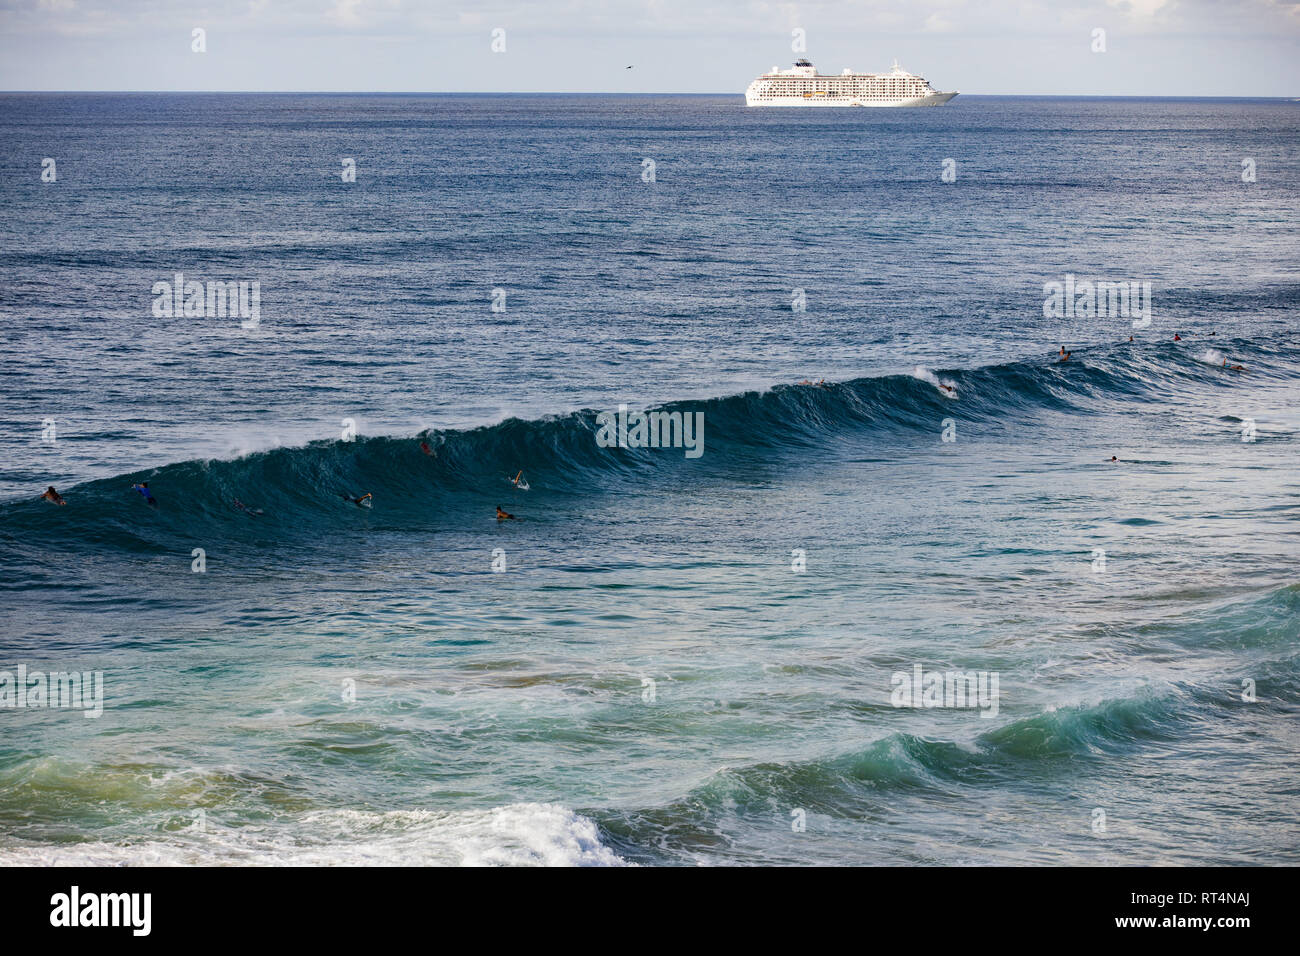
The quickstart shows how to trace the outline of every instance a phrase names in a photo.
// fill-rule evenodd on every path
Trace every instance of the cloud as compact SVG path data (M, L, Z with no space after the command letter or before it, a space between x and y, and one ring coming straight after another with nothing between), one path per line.
M1159 11L1176 6L1173 0L1106 0L1108 6L1115 8L1137 20L1154 20Z
M125 34L196 20L229 28L239 25L279 31L285 39L318 34L324 28L370 34L381 30L397 36L417 31L473 32L490 22L516 32L550 36L612 36L704 34L746 38L801 27L822 33L871 30L907 34L1002 31L1013 35L1062 36L1078 31L1081 24L1113 22L1117 14L1132 28L1190 32L1268 36L1300 34L1300 4L1283 0L978 0L812 0L802 3L761 0L480 0L470 3L442 0L403 3L399 0L217 0L191 7L158 0L0 0L0 30L59 33L89 21Z
M359 11L362 5L362 0L335 0L334 7L326 13L326 19L334 22L338 25L346 27L358 27L362 25L362 21Z

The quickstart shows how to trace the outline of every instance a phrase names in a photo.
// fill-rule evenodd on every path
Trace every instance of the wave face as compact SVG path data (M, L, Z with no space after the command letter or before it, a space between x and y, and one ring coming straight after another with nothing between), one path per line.
M1164 623L1147 635L1152 647L1165 641L1199 649L1231 641L1232 655L1217 665L1253 675L1249 695L1238 682L1198 679L1136 683L1121 696L1087 700L1014 716L973 734L953 735L951 721L943 733L891 732L862 747L806 760L761 761L720 769L675 801L651 808L610 811L597 815L612 846L635 861L654 862L657 855L644 849L670 842L691 859L744 863L758 833L787 828L796 813L805 829L768 843L767 862L797 864L819 856L866 858L877 864L943 864L1019 860L1044 865L1068 865L1100 860L1133 859L1176 865L1203 858L1196 839L1222 814L1215 801L1230 800L1235 782L1208 783L1204 801L1188 799L1182 819L1165 821L1157 834L1141 810L1143 796L1108 793L1118 763L1135 760L1140 773L1160 773L1160 763L1193 738L1210 748L1200 754L1209 764L1232 749L1231 733L1207 732L1210 727L1265 727L1300 713L1300 583L1254 599L1229 603L1213 613ZM1277 845L1258 851L1231 840L1220 849L1226 862L1286 863L1300 850L1300 833L1288 827ZM1285 761L1269 758L1260 765L1265 787L1286 787ZM955 849L970 842L965 830L979 817L985 853ZM1130 856L1105 845L1105 839L1140 840L1143 849ZM1020 795L990 815L980 809L986 801L1002 803L1011 791Z
M597 409L529 421L514 419L471 430L428 431L408 438L366 437L257 452L231 460L188 461L64 488L70 506L53 513L43 501L9 502L3 506L10 547L37 537L42 548L147 550L198 534L251 539L316 537L347 526L357 509L342 496L374 495L373 517L383 526L429 529L474 519L516 491L508 479L521 471L538 496L594 496L660 481L723 477L773 459L832 453L835 444L867 438L908 440L932 435L943 418L1004 430L1049 411L1091 414L1128 402L1157 401L1173 406L1194 389L1228 389L1234 377L1171 343L1152 347L1116 346L1075 355L1067 366L1040 359L944 373L942 381L929 370L815 385L786 385L719 398L654 406L650 411L704 415L703 455L687 461L684 449L604 448L597 443ZM1300 379L1300 352L1291 347L1237 340L1226 343L1259 381L1285 384ZM130 486L146 481L159 504L149 510Z

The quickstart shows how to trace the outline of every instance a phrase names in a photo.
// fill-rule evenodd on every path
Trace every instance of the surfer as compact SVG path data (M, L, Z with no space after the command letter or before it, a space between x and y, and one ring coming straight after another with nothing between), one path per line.
M353 503L360 507L370 507L372 503L372 493L367 493L355 499L348 494L341 493L341 498L346 501Z
M434 451L426 441L420 441L420 450L427 456L436 456Z
M1069 359L1073 352L1067 352L1062 345L1060 351L1060 355L1059 362L1065 362Z
M1221 367L1231 370L1238 371L1246 371L1243 365L1228 365L1227 360L1225 355Z
M514 478L510 479L512 484L519 488L522 475L522 470L520 470Z
M939 387L948 393L955 395L956 391L954 387L940 383L939 382Z
M1109 462L1116 463L1119 461L1117 457L1116 456L1112 456Z
M239 509L251 515L259 515L263 514L262 509L253 509L248 506L239 499L234 497L233 504Z
M501 520L514 519L517 517L512 514L506 512L498 505L496 508L496 516L499 521Z
M1173 340L1176 341L1181 341L1181 336L1177 334L1176 333Z
M57 505L62 506L67 504L64 498L57 492L52 484L40 498L48 500Z
M152 495L147 482L133 484L132 489L138 491L150 506L156 506L156 500Z

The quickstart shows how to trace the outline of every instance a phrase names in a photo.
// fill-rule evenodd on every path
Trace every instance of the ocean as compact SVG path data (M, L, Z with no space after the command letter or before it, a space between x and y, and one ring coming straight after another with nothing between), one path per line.
M1300 105L1291 101L961 97L939 110L760 110L734 96L9 94L0 97L0 732L0 864L1088 865L1296 864L1300 696L1300 217ZM659 411L665 447L633 447L644 411ZM1078 291L1122 282L1131 310L1114 299ZM214 285L244 310L216 308ZM67 506L38 497L53 484Z

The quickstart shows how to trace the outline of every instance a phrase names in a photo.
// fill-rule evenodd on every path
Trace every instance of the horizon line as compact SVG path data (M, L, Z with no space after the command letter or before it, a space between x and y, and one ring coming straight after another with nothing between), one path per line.
M733 97L743 100L744 92L589 91L550 90L546 91L350 90L172 90L150 89L0 89L0 96L32 94L83 95L103 94L109 95L299 95L379 96L386 95L409 96L627 96ZM960 97L1079 99L1158 99L1181 100L1276 100L1286 102L1300 102L1300 95L1228 95L1220 94L1198 95L1146 94L1118 93L1104 94L1054 93L985 93L956 91Z

